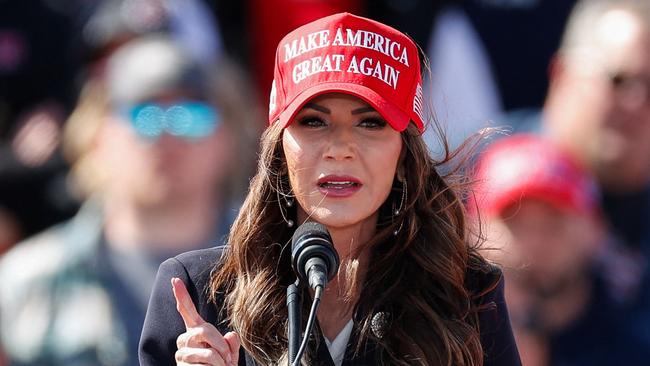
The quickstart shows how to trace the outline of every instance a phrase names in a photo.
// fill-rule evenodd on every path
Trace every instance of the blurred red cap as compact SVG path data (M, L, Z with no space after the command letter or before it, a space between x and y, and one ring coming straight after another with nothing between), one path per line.
M505 209L525 198L533 198L547 202L561 210L568 210L583 214L593 214L598 212L598 195L595 181L567 154L549 141L535 135L521 134L501 139L489 146L481 156L477 165L474 202L470 202L470 210L476 208L488 216L497 216L502 214Z

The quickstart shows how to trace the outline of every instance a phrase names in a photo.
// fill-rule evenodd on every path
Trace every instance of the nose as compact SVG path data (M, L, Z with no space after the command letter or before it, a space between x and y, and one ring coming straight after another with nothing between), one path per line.
M191 147L189 142L183 139L176 136L171 135L167 133L163 133L153 142L152 147L157 153L166 156L183 156Z
M327 138L326 147L324 150L323 157L327 160L346 160L355 159L357 148L357 142L356 142L352 131L347 128L342 128L334 128Z

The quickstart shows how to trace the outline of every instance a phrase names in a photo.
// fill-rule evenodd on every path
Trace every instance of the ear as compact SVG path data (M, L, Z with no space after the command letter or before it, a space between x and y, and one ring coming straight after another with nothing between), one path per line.
M566 60L561 54L557 53L552 56L549 62L548 70L549 88L549 94L553 88L554 89L563 78L566 68Z
M110 154L111 146L110 139L114 138L115 132L113 127L115 123L119 123L112 119L115 117L109 116L102 116L100 121L96 127L94 132L88 142L88 150L92 151L99 154L100 156L104 154Z
M403 167L404 166L400 164L397 169L396 171L396 175L395 179L400 182L404 182L405 180L405 172Z

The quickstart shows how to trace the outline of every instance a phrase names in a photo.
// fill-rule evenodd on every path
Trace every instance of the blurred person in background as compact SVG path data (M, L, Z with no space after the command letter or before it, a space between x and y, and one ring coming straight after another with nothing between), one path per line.
M631 305L630 314L650 314L650 288L648 259L650 251L650 2L629 0L586 0L578 3L571 16L561 45L551 69L551 80L546 102L541 116L543 133L567 151L596 178L602 192L601 203L606 221L613 234L611 258L620 257L607 263L619 290L618 299ZM646 321L636 321L637 331L650 338L650 331Z
M647 187L650 180L650 3L641 1L592 0L580 3L569 22L563 42L551 70L552 79L543 114L545 130L548 136L569 150L577 159L594 173L606 193L613 192L623 194L641 191Z
M523 134L504 138L489 146L478 161L476 194L470 208L478 208L480 221L488 240L487 255L503 265L506 279L506 299L510 312L513 328L524 366L556 365L589 366L620 364L633 366L646 365L650 356L649 344L638 335L630 332L629 321L607 280L608 272L603 270L601 260L607 236L598 201L596 182L568 154L549 141L534 135Z
M78 203L70 194L66 186L66 176L69 166L62 155L61 146L63 124L74 106L83 78L77 77L84 72L92 73L102 68L104 58L122 44L143 34L155 32L166 32L184 44L191 55L202 62L213 63L222 51L219 28L208 7L200 0L69 0L63 1L37 0L24 2L0 1L0 254L20 240L72 216L78 208Z
M261 124L256 118L256 107L247 94L246 83L238 68L222 59L213 69L195 61L184 48L166 36L154 35L137 38L121 46L108 58L104 76L95 76L86 82L77 106L65 128L65 149L74 162L72 173L77 190L88 197L76 217L15 246L0 262L0 274L6 280L0 292L0 327L2 344L13 364L66 365L137 365L137 347L151 286L158 266L163 259L183 251L220 244L229 227L255 161L254 148Z

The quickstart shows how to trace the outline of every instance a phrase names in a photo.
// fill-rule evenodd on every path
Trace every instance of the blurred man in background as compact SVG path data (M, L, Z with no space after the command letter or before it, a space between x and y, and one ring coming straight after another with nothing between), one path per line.
M632 332L629 325L632 320L626 315L616 296L616 291L610 287L609 273L603 270L601 260L607 239L606 230L601 216L595 182L570 156L550 142L534 135L517 135L499 140L481 155L477 168L477 186L475 200L471 205L479 209L487 238L487 255L503 265L506 278L506 299L523 364L530 366L560 365L587 366L622 364L634 366L647 364L650 351L641 336Z
M548 135L565 147L583 164L593 172L606 192L630 193L642 190L647 186L650 179L650 3L639 1L592 0L581 3L576 9L568 25L562 45L555 60L551 74L551 83L544 111L544 121Z
M134 39L119 47L107 60L105 73L88 80L65 130L66 151L74 161L72 171L77 190L89 197L72 220L27 240L5 255L0 264L0 274L6 280L0 292L0 328L3 347L14 364L65 365L85 364L100 365L136 365L138 341L153 279L161 261L180 252L219 244L227 233L255 160L254 147L261 124L256 117L257 105L246 93L246 83L238 69L223 59L214 69L196 61L184 47L166 36L152 35Z
M615 245L608 246L629 260L610 261L610 271L617 276L616 282L619 286L619 299L642 313L650 313L650 288L648 259L650 252L650 14L650 2L629 0L584 0L577 5L569 20L562 43L551 70L551 81L542 117L544 134L568 151L597 179L602 191L602 204L605 218L614 235ZM638 329L650 338L650 332L645 325ZM637 274L626 275L631 270Z
M35 0L26 2L0 1L0 254L20 240L72 216L80 204L69 193L66 186L66 176L69 166L61 154L62 126L74 107L83 78L79 76L85 72L92 73L103 67L103 59L123 43L146 33L165 32L186 45L188 53L202 62L213 62L222 53L221 36L216 19L202 0L69 0L63 1Z

